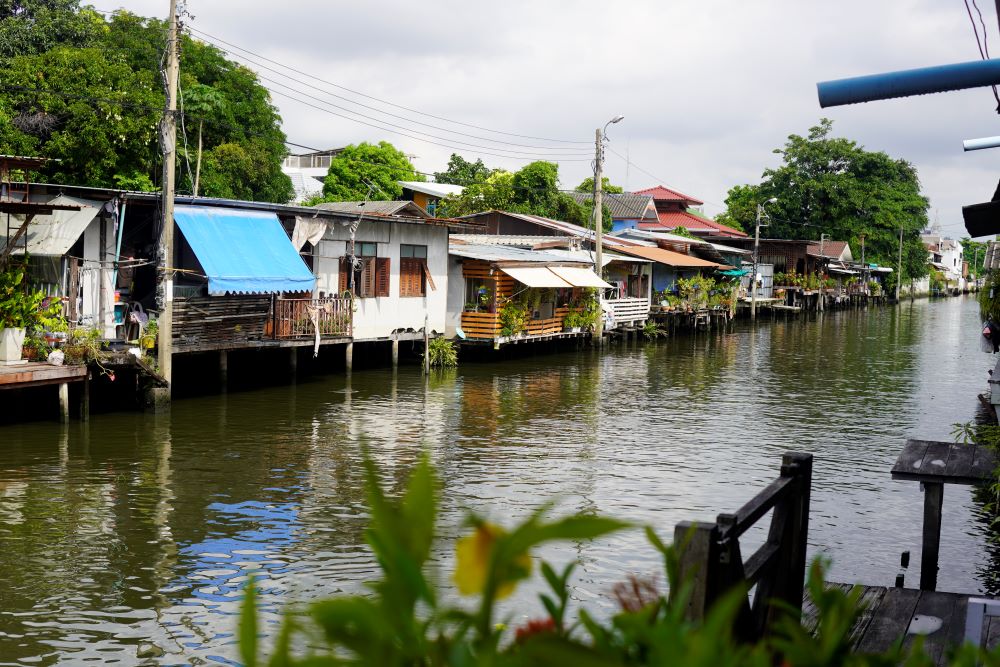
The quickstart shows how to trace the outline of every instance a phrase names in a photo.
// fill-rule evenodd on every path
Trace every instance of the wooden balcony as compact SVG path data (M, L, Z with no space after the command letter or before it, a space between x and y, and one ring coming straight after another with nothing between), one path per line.
M348 298L323 298L321 299L279 299L275 301L274 318L274 331L276 339L315 338L317 327L321 337L348 337L352 336L353 312L352 300Z
M618 325L643 321L649 318L650 308L650 303L649 299L643 298L621 298L617 299L606 300L605 303L611 307L612 315L615 325Z
M506 340L514 337L502 337L500 333L499 317L498 313L463 312L461 319L461 328L469 339L489 339ZM526 332L520 338L546 336L563 333L564 329L563 321L570 311L567 307L554 309L552 318L529 320Z

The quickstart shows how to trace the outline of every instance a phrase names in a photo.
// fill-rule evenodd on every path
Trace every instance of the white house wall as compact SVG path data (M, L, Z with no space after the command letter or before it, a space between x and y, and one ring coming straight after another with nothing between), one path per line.
M388 297L368 297L355 299L356 309L354 315L353 336L356 340L388 338L396 332L423 330L426 316L430 331L445 334L448 285L448 230L444 226L388 222L363 221L359 226L355 238L356 243L377 243L377 256L390 258L390 281ZM336 224L330 226L314 253L314 272L317 278L316 295L334 296L338 294L340 257L345 256L350 235L347 225ZM427 266L434 283L434 289L428 281L424 297L400 297L400 244L427 245Z
M81 273L82 301L79 310L81 321L85 326L99 326L104 337L113 338L115 334L114 321L114 288L112 282L112 268L110 262L114 260L115 240L111 218L95 217L84 231L83 254L84 260ZM105 225L105 245L104 260L107 264L101 264L100 241L100 226ZM102 281L105 292L105 310L101 312L101 293Z
M466 301L465 294L466 284L460 259L456 256L450 256L448 263L448 283L446 333L447 337L454 337L461 325L461 319Z

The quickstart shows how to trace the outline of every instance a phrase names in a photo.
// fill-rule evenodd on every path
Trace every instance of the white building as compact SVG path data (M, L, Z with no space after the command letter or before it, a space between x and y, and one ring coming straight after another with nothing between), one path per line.
M930 233L924 234L920 237L928 250L928 261L933 268L942 273L945 281L949 288L960 290L965 289L965 278L964 253L962 244L956 240L941 236L939 231L933 229Z

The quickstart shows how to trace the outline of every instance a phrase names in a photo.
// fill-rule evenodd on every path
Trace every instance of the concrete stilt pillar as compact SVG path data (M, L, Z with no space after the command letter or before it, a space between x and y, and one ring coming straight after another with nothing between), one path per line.
M353 349L354 345L353 342L348 342L345 348L345 369L349 374L353 369Z
M64 382L58 385L58 396L60 420L63 422L68 422L70 413L69 406L69 384Z
M399 339L393 339L391 344L392 348L392 367L397 369L399 360Z
M226 393L228 388L228 354L227 350L219 350L219 378L220 390L222 393Z

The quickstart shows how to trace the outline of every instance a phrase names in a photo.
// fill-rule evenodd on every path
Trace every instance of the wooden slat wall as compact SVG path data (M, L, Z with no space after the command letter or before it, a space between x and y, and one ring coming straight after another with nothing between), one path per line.
M173 328L174 348L177 352L225 348L227 343L240 343L264 339L266 326L271 314L271 296L239 295L214 297L196 297L174 302L173 312L174 316Z

